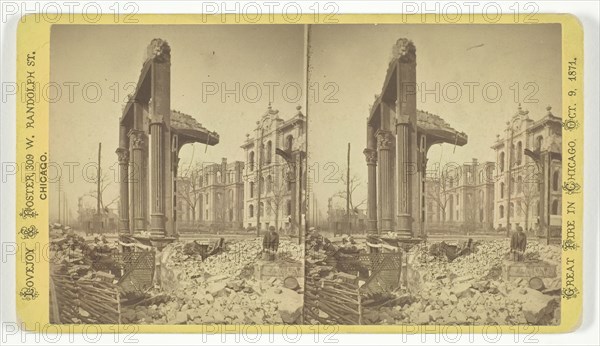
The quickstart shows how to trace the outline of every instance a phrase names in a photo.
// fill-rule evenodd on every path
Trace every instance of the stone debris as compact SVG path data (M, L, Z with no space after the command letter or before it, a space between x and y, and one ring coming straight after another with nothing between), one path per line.
M76 280L82 278L93 278L110 283L115 282L115 274L120 274L120 267L111 256L119 251L117 243L108 241L105 236L96 236L90 239L87 239L75 233L68 227L64 227L59 224L54 224L50 226L51 234L50 242L51 252L50 265L53 275L66 275ZM97 271L98 266L105 271Z
M113 256L118 250L117 242L108 242L105 236L82 237L70 229L59 224L52 224L50 228L50 265L51 285L50 291L52 312L50 318L53 323L117 323L119 318L118 280L121 276L121 266ZM120 298L124 299L123 292Z
M409 292L414 299L405 304L380 307L375 311L365 308L364 319L367 323L382 324L490 324L506 325L525 324L543 325L560 323L560 272L556 278L541 278L544 288L540 291L530 288L530 278L520 278L505 282L502 276L503 262L509 250L508 240L480 241L472 252L451 259L447 258L445 249L454 249L447 245L434 245L433 254L427 244L421 244L414 247L409 254L411 260L412 270L419 272L419 282L409 282L409 287L414 288ZM540 260L557 265L557 270L560 271L560 250L558 246L538 244L531 242L525 254L526 260ZM533 280L540 288L539 281Z
M559 305L559 301L557 297L550 296L533 289L523 288L514 291L512 298L523 303L522 308L524 316L528 323L537 325L544 324L549 324L554 317L553 315L555 310Z
M173 273L176 280L161 288L171 297L170 301L153 306L138 306L133 314L128 311L128 322L156 324L209 324L213 323L232 324L268 324L299 323L303 304L302 292L284 287L282 279L274 278L255 280L252 272L255 264L261 260L262 238L227 243L222 253L203 259L195 250L197 245L187 245L194 242L177 242L169 245L164 249L161 258L161 271L168 271ZM277 261L301 261L303 252L301 247L287 240L281 240Z
M284 323L288 323L291 324L299 320L299 318L302 312L303 304L303 297L295 291L285 288L271 288L264 295L272 299L276 302L280 316Z
M370 296L364 297L362 319L365 324L487 324L509 325L522 324L557 324L560 320L560 272L553 278L541 278L542 286L537 279L519 278L508 281L504 279L505 262L509 249L508 239L452 244L447 242L417 244L409 252L408 287L384 297ZM340 272L333 259L338 247L319 235L308 238L307 267L310 276L352 281L356 278ZM561 253L558 246L530 242L524 256L526 261L541 260L557 267L559 272ZM532 283L539 291L529 287Z

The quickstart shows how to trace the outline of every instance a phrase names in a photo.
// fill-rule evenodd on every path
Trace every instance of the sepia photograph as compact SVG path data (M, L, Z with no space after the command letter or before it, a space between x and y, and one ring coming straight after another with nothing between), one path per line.
M561 293L561 91L561 26L555 25L319 25L310 27L310 83L336 85L335 102L315 102L309 97L310 227L306 245L305 323L362 325L559 325Z
M240 325L561 325L562 175L562 41L560 24L511 25L438 25L380 24L284 25L53 25L50 44L50 81L74 89L77 98L63 97L49 105L49 155L62 171L50 194L50 322L59 324Z
M304 169L307 125L301 90L305 78L304 27L299 25L170 26L64 26L52 27L51 80L60 84L76 83L84 96L71 103L67 98L51 105L50 154L55 162L76 172L71 180L59 180L51 200L51 254L50 319L53 323L158 324L295 324L302 322L304 268L303 231L306 223L301 206L306 188Z

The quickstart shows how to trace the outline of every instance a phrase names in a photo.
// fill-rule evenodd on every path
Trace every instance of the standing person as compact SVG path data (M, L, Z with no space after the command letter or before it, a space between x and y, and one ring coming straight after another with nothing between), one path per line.
M526 248L527 244L527 237L522 226L517 226L517 231L511 235L511 241L510 245L511 249L511 252L513 256L513 260L518 261L523 261Z
M269 226L269 230L265 234L263 241L263 258L274 262L276 254L278 250L279 242L279 235L276 230L275 226Z
M290 235L293 231L294 225L294 220L292 216L293 215L288 215L288 219L289 229Z

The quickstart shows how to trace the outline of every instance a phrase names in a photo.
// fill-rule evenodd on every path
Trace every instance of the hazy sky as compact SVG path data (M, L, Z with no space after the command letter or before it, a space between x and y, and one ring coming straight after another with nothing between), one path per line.
M413 40L417 49L417 82L419 87L437 91L417 97L418 108L440 115L455 128L468 134L468 145L454 149L452 145L434 146L429 153L430 162L464 162L476 158L482 161L495 159L490 145L516 109L519 99L535 120L546 114L545 106L552 105L554 114L560 117L561 101L560 25L318 25L311 28L309 132L310 157L313 167L318 167L318 182L313 185L321 209L325 209L327 198L344 187L334 179L345 170L347 142L352 142L351 169L362 181L354 200L366 198L366 164L362 152L365 146L366 118L375 94L380 93L390 57L392 45L402 36ZM171 47L171 107L193 116L206 127L221 134L218 146L188 145L182 151L182 162L196 161L217 162L224 156L231 161L244 159L243 150L239 147L268 106L269 83L280 83L272 87L274 99L273 107L280 110L280 116L285 119L295 113L295 106L304 104L303 96L295 100L295 86L303 84L304 40L303 26L298 25L96 26L54 25L51 38L51 81L63 86L63 94L50 107L51 160L64 166L64 162L77 162L75 181L64 186L71 208L75 210L77 198L93 189L93 184L86 182L82 168L96 160L98 141L103 143L103 170L116 173L116 148L118 144L118 122L125 99L137 81L144 58L146 47L153 38L166 39ZM499 85L502 94L496 102L486 101L483 96L484 85ZM223 87L233 91L237 82L240 100L231 95L222 100ZM118 186L114 182L103 199L110 200L118 195ZM480 83L473 87L473 103L469 99L469 87L464 83ZM72 102L68 97L68 83L75 83ZM215 86L219 89L214 96L202 91ZM496 99L495 88L488 88L488 98ZM260 85L262 94L257 98L255 85ZM96 86L101 88L102 95L96 96ZM292 85L283 96L285 84ZM456 95L456 85L460 86L461 95Z
M62 165L66 162L77 162L81 165L75 169L75 181L64 186L71 208L75 210L78 197L94 189L94 185L87 182L81 169L87 163L96 161L98 142L103 144L103 169L116 168L119 118L126 98L139 78L147 46L153 38L166 39L171 48L171 107L193 116L206 127L220 134L220 144L211 148L198 144L185 146L182 150L182 163L189 162L193 155L195 161L220 162L223 156L231 160L244 160L244 153L240 146L268 106L269 83L279 82L281 86L273 86L274 108L279 109L281 118L286 119L297 113L295 107L304 101L295 102L294 87L289 88L285 99L281 96L284 84L302 85L304 73L304 28L298 25L258 25L136 26L94 26L56 25L52 28L51 45L51 80L60 85L71 82L81 83L74 87L74 99L71 103L65 91L60 99L51 105L50 138L51 160ZM239 83L239 103L232 94L222 101L221 89L235 90L235 83ZM118 184L113 183L104 197L105 202L118 196ZM215 96L203 92L203 82L207 89L216 85L219 90ZM101 86L102 94L96 102L95 84ZM253 83L258 83L263 91L259 98ZM86 98L82 97L82 90L88 82ZM51 212L55 213L57 208L51 206ZM95 200L87 199L94 206ZM93 176L93 167L88 174Z
M322 207L326 206L327 198L344 187L343 183L325 182L336 166L345 174L347 142L351 142L351 171L360 177L362 184L354 198L355 202L366 198L366 163L362 152L366 145L366 118L375 95L381 92L393 44L402 36L414 41L417 57L417 85L433 92L438 82L440 100L436 101L436 93L417 96L417 107L441 116L456 129L468 134L468 143L462 148L447 144L434 146L429 152L429 162L453 162L462 163L474 159L495 161L494 151L490 147L497 134L501 134L505 123L517 110L518 104L513 89L520 91L518 95L522 103L526 96L535 91L529 103L523 103L523 108L530 110L530 117L537 120L546 114L546 105L552 105L554 115L560 116L561 102L561 31L559 25L320 25L311 27L311 82L320 84L321 97L311 104L309 111L309 142L312 161L318 163L320 180L313 186ZM487 83L497 83L502 93L496 103L484 101L482 90ZM336 83L335 103L324 102L324 96L334 89L323 87L329 82ZM469 82L481 83L473 88L473 103L469 99ZM488 87L488 100L496 99L495 88ZM462 96L457 96L453 82L461 86ZM346 203L338 199L340 206Z

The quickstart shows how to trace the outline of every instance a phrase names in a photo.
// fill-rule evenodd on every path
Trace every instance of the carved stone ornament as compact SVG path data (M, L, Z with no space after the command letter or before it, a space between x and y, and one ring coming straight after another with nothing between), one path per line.
M391 139L391 134L385 131L381 131L377 133L378 150L379 149L384 150L386 150L390 149Z
M412 41L408 39L404 38L400 38L393 47L392 52L394 59L400 59L400 62L405 63L414 63L416 60L416 48Z
M134 149L142 149L144 145L144 139L143 132L141 131L136 130L132 130L129 135L133 150Z
M367 148L368 149L364 149L363 153L364 153L366 161L368 165L375 164L377 163L377 152L376 150Z
M153 59L157 62L170 62L170 55L171 49L167 42L167 41L158 38L153 39L147 48L147 53L146 60Z
M118 162L121 163L128 163L129 159L129 150L124 148L119 148L116 151L117 156L118 154Z
M150 124L153 125L155 124L160 125L164 123L164 116L161 114L152 112L150 116Z

